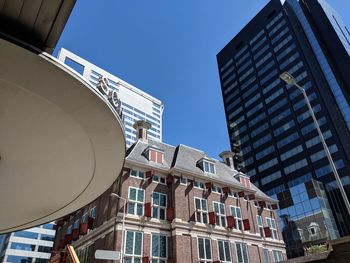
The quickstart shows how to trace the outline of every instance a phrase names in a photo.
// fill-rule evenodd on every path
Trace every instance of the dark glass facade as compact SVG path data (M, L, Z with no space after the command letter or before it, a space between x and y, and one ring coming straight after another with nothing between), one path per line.
M340 22L337 30L334 26L339 18L325 1L288 0L282 5L279 0L272 0L229 42L217 56L218 65L231 148L244 159L241 164L235 164L246 170L253 183L270 195L284 202L284 193L298 187L313 179L317 180L327 196L327 209L308 209L316 200L307 195L302 195L307 199L297 202L292 198L287 210L280 209L280 221L283 225L286 219L300 225L304 225L303 221L310 216L320 218L315 221L322 232L325 228L328 234L316 235L311 241L316 243L348 234L350 228L341 197L335 188L336 184L319 137L301 92L296 88L282 82L279 77L282 72L288 71L306 91L347 192L350 193L350 132L349 88L345 71L350 68L350 59L346 42L350 38L350 34L346 35L346 27ZM286 239L290 257L298 256L303 245L310 244L309 236L304 233L305 239L300 238L300 247L289 246L295 241ZM343 27L344 38L336 37L331 40L339 45L329 42L328 36L332 31L338 37ZM344 58L338 61L333 52L340 52ZM328 218L336 218L329 225ZM317 21L322 17L323 24ZM322 30L317 29L322 26Z

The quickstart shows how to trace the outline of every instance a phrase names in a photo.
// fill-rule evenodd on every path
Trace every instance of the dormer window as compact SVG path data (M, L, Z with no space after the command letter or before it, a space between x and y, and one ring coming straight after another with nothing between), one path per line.
M146 158L147 156L148 161L154 162L159 164L163 164L164 160L164 151L154 146L150 146L146 148L145 153L144 151Z
M215 163L209 159L205 158L202 158L202 159L198 161L198 164L202 170L206 173L215 174Z

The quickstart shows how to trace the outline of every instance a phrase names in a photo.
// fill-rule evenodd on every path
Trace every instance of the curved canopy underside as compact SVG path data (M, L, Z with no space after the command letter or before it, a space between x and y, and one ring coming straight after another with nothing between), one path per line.
M105 191L119 175L123 165L125 153L125 141L122 124L119 117L109 103L97 92L76 74L48 55L43 54L39 55L4 40L0 39L0 212L0 233L14 231L49 222L73 212L92 201Z

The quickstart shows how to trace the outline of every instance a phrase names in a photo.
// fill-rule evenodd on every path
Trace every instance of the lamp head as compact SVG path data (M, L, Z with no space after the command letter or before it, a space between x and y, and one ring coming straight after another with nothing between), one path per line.
M296 85L296 80L291 74L287 72L283 72L280 76L281 79L286 83L290 85Z

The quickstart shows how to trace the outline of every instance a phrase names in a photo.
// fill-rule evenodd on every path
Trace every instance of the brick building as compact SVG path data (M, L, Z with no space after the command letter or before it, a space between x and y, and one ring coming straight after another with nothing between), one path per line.
M223 162L208 157L204 152L184 145L173 146L160 142L147 139L147 130L150 126L146 121L139 121L134 124L139 136L138 141L129 148L127 152L123 171L112 186L95 201L73 214L58 221L54 247L55 254L64 256L64 244L72 244L82 262L100 262L94 258L94 250L101 249L122 251L124 262L136 263L197 262L240 262L244 263L267 262L276 262L286 259L284 242L278 224L277 211L277 201L267 196L252 184L246 176L232 168L235 156L230 152L220 153Z

